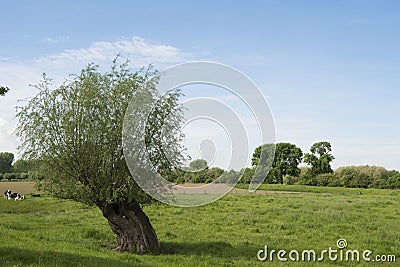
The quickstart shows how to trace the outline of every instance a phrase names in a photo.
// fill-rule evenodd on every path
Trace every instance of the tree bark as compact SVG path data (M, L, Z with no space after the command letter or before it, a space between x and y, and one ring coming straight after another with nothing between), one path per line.
M104 217L107 219L112 231L117 235L117 247L113 250L124 252L133 252L139 254L143 254L147 252L154 253L160 253L160 245L156 234L147 216L140 207L138 203L134 202L135 203L114 203L110 204L104 203L96 203L102 212Z

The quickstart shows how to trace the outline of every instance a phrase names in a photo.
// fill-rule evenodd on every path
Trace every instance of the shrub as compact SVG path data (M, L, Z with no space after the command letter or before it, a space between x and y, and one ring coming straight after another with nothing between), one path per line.
M44 175L41 172L37 171L29 171L28 174L29 178L33 180L42 180L44 179Z
M285 175L283 179L284 184L291 185L299 183L300 179L300 176L297 177L289 175Z
M255 170L255 168L246 168L241 170L242 175L240 180L239 182L243 184L250 184L250 183L253 178Z
M330 184L335 178L333 174L331 173L327 173L325 174L320 174L315 177L315 182L317 186L326 186L330 185Z
M16 174L14 173L5 173L3 177L9 181L13 180L11 179L16 179Z
M183 177L178 177L177 179L176 177L175 183L180 184L186 183L185 182L185 178Z
M241 173L234 170L231 170L228 172L223 173L218 181L218 182L223 183L231 184L235 184L238 179L240 178L241 174Z
M317 184L316 176L312 173L311 169L306 169L305 171L301 173L299 183L305 185L316 186Z
M387 180L393 175L397 173L396 171L389 171L382 167L372 166L365 165L367 166L348 166L339 168L335 171L335 175L342 185L348 187L379 188L385 187L387 184Z
M386 180L386 182L383 186L384 188L395 189L400 189L400 174L396 174L398 175L392 176Z
M333 175L333 179L329 182L328 186L333 187L343 187L343 185L340 180L336 175Z

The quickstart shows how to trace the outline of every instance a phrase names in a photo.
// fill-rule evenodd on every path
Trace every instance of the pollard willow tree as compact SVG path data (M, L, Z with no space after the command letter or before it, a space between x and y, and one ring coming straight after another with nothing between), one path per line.
M158 253L161 249L156 233L141 206L156 202L138 186L132 175L145 175L146 172L130 173L124 158L122 130L124 126L124 116L130 101L134 101L136 114L131 114L130 118L137 118L138 125L145 127L145 146L135 148L143 150L132 152L145 154L150 158L155 169L159 172L167 172L172 164L182 161L181 135L179 131L182 119L182 108L179 103L180 91L171 91L163 96L159 96L156 89L159 74L151 68L144 69L134 72L130 71L127 61L120 65L114 59L111 71L102 74L97 65L90 64L77 75L66 81L58 88L52 89L51 81L44 75L42 82L35 86L40 92L24 106L19 108L17 115L19 121L17 132L22 142L21 149L25 158L40 160L43 164L41 169L46 171L43 187L49 192L58 197L70 199L99 207L103 215L107 219L112 231L117 235L116 251L128 251L142 254L147 252ZM147 118L143 118L141 105L149 105L156 103Z

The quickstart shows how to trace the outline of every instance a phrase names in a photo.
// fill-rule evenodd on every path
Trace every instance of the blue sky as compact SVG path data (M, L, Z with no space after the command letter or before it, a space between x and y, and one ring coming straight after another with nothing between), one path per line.
M13 91L4 98L0 98L0 151L16 152L17 141L11 132L16 123L13 119L17 99L33 96L34 91L27 86L38 81L41 73L46 72L58 82L69 73L75 73L90 60L108 66L113 56L119 52L131 58L134 66L152 63L160 69L174 64L195 60L211 60L232 66L250 77L266 95L275 120L277 141L291 142L300 146L305 153L315 141L327 140L332 143L335 160L334 167L346 165L379 165L391 169L400 169L399 107L400 81L400 2L394 1L145 1L1 1L0 84L9 86Z

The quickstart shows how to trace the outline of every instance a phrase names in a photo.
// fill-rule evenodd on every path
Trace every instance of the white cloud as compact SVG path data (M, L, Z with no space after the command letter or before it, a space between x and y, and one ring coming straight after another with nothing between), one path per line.
M121 57L131 59L132 65L140 67L144 65L152 64L156 66L168 64L169 65L186 61L190 56L190 55L173 46L162 44L151 43L143 38L138 37L134 37L131 39L121 39L114 42L107 42L103 41L94 43L87 48L73 49L68 49L62 52L37 59L36 62L41 63L57 65L68 64L68 65L75 64L86 64L89 62L94 62L99 63L108 61L109 63L119 53Z
M58 44L66 41L70 39L69 38L68 36L63 36L59 37L48 37L42 40L45 42L54 44Z
M10 58L6 57L0 56L0 62L5 62L10 60Z
M0 151L8 151L13 152L17 157L17 150L18 142L17 137L13 134L13 130L16 126L15 111L15 107L23 105L19 100L31 98L35 93L35 89L29 86L29 84L37 84L41 79L41 74L45 72L48 76L54 80L55 85L60 84L70 73L78 73L87 63L92 62L106 67L111 65L111 62L119 52L122 59L130 58L132 67L140 67L152 64L157 68L161 69L174 64L181 63L190 59L190 55L173 46L151 42L142 38L136 37L129 39L121 39L114 42L95 42L87 48L73 49L69 49L40 58L35 58L20 60L7 57L0 57L0 85L8 86L11 90L5 97L0 97ZM48 37L43 41L55 43L65 41L67 37L52 38Z

